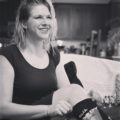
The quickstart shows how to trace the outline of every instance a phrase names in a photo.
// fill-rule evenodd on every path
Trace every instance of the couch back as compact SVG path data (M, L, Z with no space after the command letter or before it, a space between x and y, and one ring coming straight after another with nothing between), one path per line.
M71 54L61 54L61 59L63 62L65 64L71 61L75 62L77 69L77 75L78 77L81 81L85 89L85 90L90 91L88 90L93 89L100 93L100 95L104 98L106 96L112 96L114 95L115 85L115 80L116 76L119 72L120 75L120 62L111 60L109 60L101 58L92 57L83 55Z

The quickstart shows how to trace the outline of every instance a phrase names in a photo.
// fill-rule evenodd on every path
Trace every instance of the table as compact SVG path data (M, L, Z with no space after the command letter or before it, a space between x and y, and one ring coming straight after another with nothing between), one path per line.
M103 111L113 119L111 120L120 120L120 105L116 106L115 106L104 108L102 108Z

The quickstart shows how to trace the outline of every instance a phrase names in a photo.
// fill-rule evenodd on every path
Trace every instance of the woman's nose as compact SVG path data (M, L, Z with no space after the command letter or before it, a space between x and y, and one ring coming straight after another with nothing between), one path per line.
M49 20L47 18L43 18L42 23L42 25L49 25Z

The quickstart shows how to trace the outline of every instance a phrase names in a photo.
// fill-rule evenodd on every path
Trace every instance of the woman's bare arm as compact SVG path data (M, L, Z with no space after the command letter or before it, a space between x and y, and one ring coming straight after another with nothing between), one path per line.
M12 103L13 88L14 78L14 71L12 66L9 62L4 56L0 56L0 118L2 117L16 119L20 118L25 119L39 118L47 115L48 107L48 105L37 105L33 106L28 105L24 105Z

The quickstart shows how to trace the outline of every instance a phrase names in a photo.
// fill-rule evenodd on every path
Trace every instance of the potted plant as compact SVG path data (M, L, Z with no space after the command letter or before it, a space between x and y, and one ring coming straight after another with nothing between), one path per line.
M110 49L113 49L114 50L113 54L116 56L120 56L120 18L115 18L115 19L111 21L111 27L109 31L108 32L107 40L108 46L106 46Z

